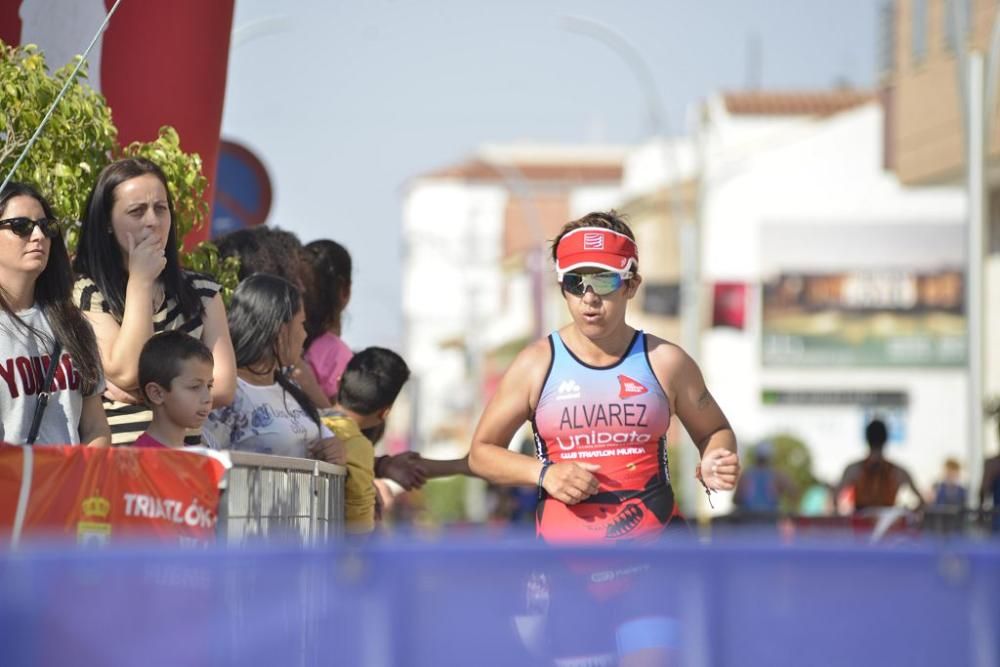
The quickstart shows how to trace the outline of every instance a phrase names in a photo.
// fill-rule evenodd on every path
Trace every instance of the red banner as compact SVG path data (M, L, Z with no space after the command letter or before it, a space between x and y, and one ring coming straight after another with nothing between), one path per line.
M155 140L159 127L170 124L178 131L184 151L201 155L204 175L210 180L205 201L213 201L234 6L234 0L173 0L169 2L123 2L92 51L89 84L106 96L121 143ZM115 0L0 0L0 39L9 44L37 44L44 52L52 72L83 52ZM189 246L209 237L210 215L204 227L189 234L184 241Z
M72 538L81 543L103 543L123 537L148 539L191 546L214 541L220 498L219 484L230 465L227 456L205 450L164 450L124 447L102 448L62 446L36 446L30 454L32 458L30 493L23 524L23 536L37 535ZM14 526L23 479L25 448L0 443L0 530L9 536Z

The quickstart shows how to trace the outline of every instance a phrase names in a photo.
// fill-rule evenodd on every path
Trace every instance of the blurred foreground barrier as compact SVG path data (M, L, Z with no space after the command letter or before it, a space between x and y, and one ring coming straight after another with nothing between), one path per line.
M578 665L614 664L618 644L663 646L675 665L705 666L944 665L996 666L1000 661L1000 543L943 543L924 540L890 548L849 542L797 542L785 546L770 538L748 536L705 544L689 539L672 539L644 548L550 548L531 540L330 542L323 549L254 545L240 549L176 550L135 547L88 551L34 548L0 556L0 626L4 631L3 664L7 667L34 665L346 665L362 667L464 665L552 665L561 657L576 656Z
M238 543L260 538L278 538L312 542L342 535L344 518L344 484L347 472L344 467L314 460L230 451L229 456L233 464L220 509L219 535L227 541Z

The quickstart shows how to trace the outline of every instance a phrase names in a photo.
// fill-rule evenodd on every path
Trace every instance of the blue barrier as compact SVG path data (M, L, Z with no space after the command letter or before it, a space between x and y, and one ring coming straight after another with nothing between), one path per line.
M767 537L732 537L705 544L684 536L643 548L551 548L530 539L469 537L462 539L400 539L310 548L255 545L236 550L168 551L135 546L96 551L34 546L0 559L0 662L4 665L359 665L545 665L557 658L615 653L616 642L635 647L657 644L682 665L1000 665L1000 542L917 542L887 546L824 542L784 544ZM596 658L563 664L605 664Z

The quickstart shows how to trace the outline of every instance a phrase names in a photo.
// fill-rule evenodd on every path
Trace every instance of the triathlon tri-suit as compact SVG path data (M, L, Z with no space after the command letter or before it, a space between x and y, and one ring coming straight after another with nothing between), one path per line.
M646 334L637 330L623 358L608 367L595 367L582 362L566 347L557 331L549 336L552 359L532 421L537 455L544 462L598 463L599 492L572 506L545 495L537 508L536 533L545 541L615 544L646 542L658 537L677 512L670 483L665 438L670 422L670 403L648 360ZM538 572L532 582L536 598L540 589L546 598L546 652L551 664L568 667L616 665L620 656L646 647L674 650L678 646L676 601L669 596L650 596L648 591L661 589L666 581L656 562L638 553L568 556L560 567Z
M677 512L670 482L665 437L670 423L669 401L653 371L647 353L646 334L637 330L626 352L618 362L606 367L590 366L579 359L566 347L557 331L549 336L552 359L532 421L537 455L542 461L598 464L599 491L577 505L567 505L544 494L538 507L536 525L538 536L549 542L574 541L596 542L647 539L658 536Z

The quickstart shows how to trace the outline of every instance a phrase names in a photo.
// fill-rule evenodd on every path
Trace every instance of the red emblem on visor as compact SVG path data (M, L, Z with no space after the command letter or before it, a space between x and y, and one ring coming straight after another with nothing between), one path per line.
M600 233L584 233L583 250L603 250L605 246L604 241L604 236Z
M619 375L618 379L620 386L619 398L623 399L647 393L648 389L643 385L637 381L625 375Z

